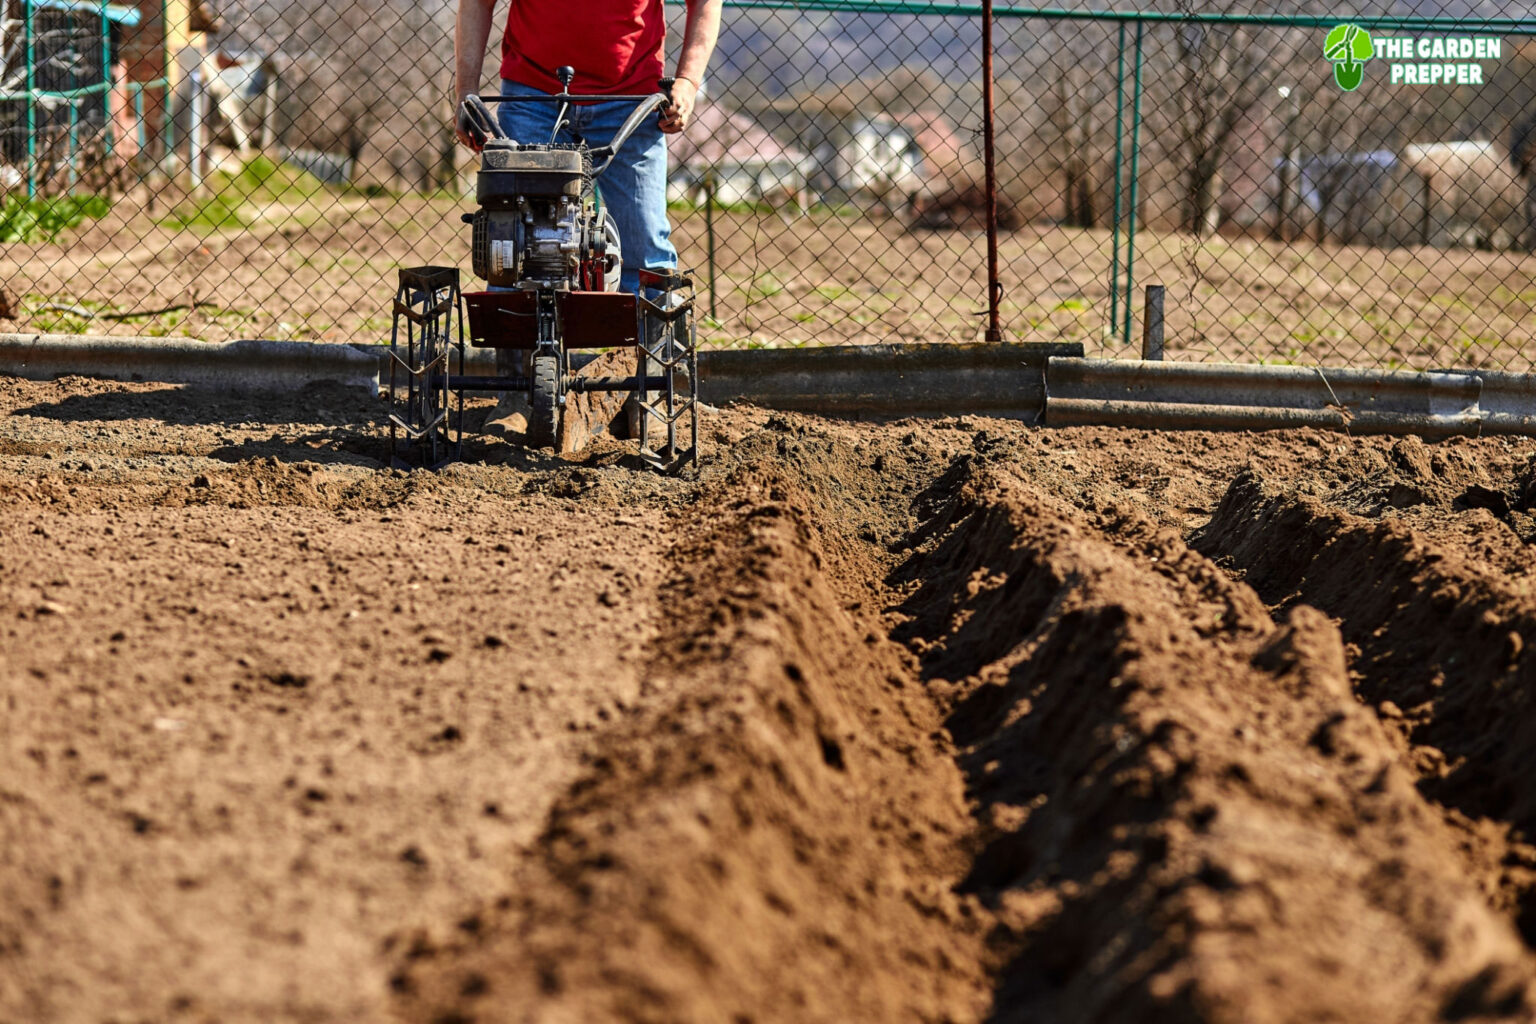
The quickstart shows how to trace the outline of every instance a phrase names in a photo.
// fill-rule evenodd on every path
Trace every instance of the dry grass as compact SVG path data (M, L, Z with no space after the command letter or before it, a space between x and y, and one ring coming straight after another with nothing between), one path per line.
M329 190L275 197L241 207L242 226L172 230L165 222L175 202L141 193L57 244L7 246L0 258L0 277L20 300L15 330L186 336L215 340L250 336L372 343L387 338L394 271L400 264L457 263L469 285L468 230L457 218L471 204L455 198L371 196ZM1384 249L1217 238L1200 243L1186 236L1142 232L1138 237L1135 283L1166 285L1170 358L1416 368L1451 367L1530 369L1536 349L1536 257L1524 254L1414 248ZM701 335L709 344L743 346L977 340L985 307L985 239L977 232L907 232L898 220L818 210L805 219L785 220L775 213L717 212L714 317L701 319ZM1141 326L1133 323L1129 347L1110 335L1110 232L1032 225L1002 237L1003 323L1009 337L1027 341L1080 341L1092 356L1134 355ZM700 211L676 210L674 235L685 266L697 269L705 313L709 310L706 221ZM113 321L39 308L51 302L87 311L143 311L195 302L215 305Z

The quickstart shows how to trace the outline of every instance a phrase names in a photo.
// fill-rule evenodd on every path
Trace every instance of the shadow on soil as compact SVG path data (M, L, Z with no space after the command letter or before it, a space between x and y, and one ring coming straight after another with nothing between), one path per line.
M366 427L382 421L383 404L365 389L321 383L308 385L291 395L258 395L226 393L186 387L173 387L139 392L112 391L95 394L73 395L56 402L41 403L15 410L15 415L69 422L99 422L144 420L179 426L190 425L309 424Z
M109 392L69 396L59 401L39 403L16 410L15 415L72 423L144 422L152 433L164 428L224 426L245 435L196 453L231 464L267 458L290 464L305 463L387 466L392 462L385 403L365 390L328 384L312 384L289 396L229 394L176 386L144 392ZM567 455L525 447L519 435L498 436L481 432L488 408L465 408L463 435L454 461L471 465L500 466L531 473L581 466L638 470L647 468L636 452L618 442L604 438L581 452ZM403 468L419 468L433 460L408 451ZM268 436L250 436L254 429L272 427ZM436 466L446 464L440 453ZM41 444L39 453L53 446Z

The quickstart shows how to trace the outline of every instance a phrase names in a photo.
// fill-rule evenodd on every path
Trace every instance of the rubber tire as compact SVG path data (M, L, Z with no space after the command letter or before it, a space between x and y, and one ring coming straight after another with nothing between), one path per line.
M557 436L560 411L558 401L559 361L557 356L537 356L532 359L532 387L530 397L530 411L527 436L528 446L537 448L553 447Z

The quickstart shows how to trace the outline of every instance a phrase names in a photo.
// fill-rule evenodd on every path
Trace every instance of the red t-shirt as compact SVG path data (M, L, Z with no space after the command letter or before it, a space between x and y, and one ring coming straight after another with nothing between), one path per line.
M663 72L665 16L661 0L512 0L502 46L501 78L549 92L561 91L554 69L568 64L577 71L570 90L578 94L649 94L655 92Z

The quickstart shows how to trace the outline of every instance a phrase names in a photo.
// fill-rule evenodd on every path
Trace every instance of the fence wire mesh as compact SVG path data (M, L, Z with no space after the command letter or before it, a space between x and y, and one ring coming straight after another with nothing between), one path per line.
M1090 356L1138 355L1142 285L1166 286L1169 359L1529 370L1536 352L1536 25L1499 9L1397 20L1224 3L1141 15L999 9L994 33L1001 318L1007 339L1082 342ZM312 0L150 0L114 5L65 0L0 0L0 314L14 331L377 342L387 335L397 266L457 264L473 288L466 210L472 209L475 156L454 144L450 95L455 8L451 0L321 4ZM697 272L706 313L700 339L716 347L979 340L987 306L981 31L976 9L890 3L732 2L693 125L670 142L670 215L682 265ZM1332 26L1353 21L1366 48L1340 57ZM670 47L681 37L683 8L668 7ZM1353 90L1341 65L1364 68Z

